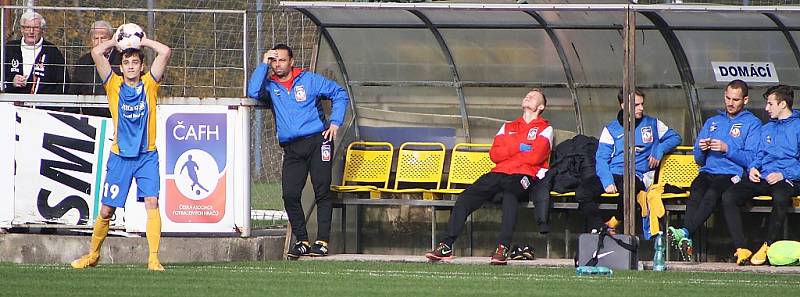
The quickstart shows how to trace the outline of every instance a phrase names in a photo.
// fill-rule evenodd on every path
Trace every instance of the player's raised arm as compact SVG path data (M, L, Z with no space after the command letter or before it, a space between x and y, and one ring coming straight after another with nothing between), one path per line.
M160 81L162 78L170 59L171 55L171 48L157 41L149 39L146 37L141 38L141 45L153 49L157 54L152 64L150 71L153 77L156 81Z
M116 47L116 41L112 38L101 43L94 47L91 51L91 55L96 67L97 71L101 78L104 83L108 80L112 70L109 60L105 57L105 53L111 48Z

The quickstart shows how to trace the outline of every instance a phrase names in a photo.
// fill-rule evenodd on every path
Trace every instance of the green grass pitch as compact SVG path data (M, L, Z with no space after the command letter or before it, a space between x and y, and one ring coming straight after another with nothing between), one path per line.
M0 296L212 296L235 297L258 296L466 296L716 296L794 296L800 288L800 275L786 275L742 273L666 272L638 271L615 271L612 277L577 277L573 268L537 268L517 266L501 267L486 265L305 261L269 261L255 262L166 265L166 272L149 272L144 265L103 265L87 270L73 270L68 265L0 264Z

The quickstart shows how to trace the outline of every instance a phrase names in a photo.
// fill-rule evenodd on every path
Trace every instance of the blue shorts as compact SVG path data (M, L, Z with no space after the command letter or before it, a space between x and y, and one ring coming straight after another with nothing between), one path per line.
M106 169L106 177L102 189L102 196L101 203L113 207L124 208L126 200L134 178L135 178L137 187L137 201L143 202L145 197L158 197L160 189L160 181L158 151L150 151L152 152L142 153L136 157L122 157L114 153L110 153Z

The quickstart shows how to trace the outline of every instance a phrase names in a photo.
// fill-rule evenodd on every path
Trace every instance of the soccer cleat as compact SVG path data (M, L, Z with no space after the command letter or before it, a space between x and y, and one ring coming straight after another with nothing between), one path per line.
M71 266L76 269L82 269L91 267L95 267L98 264L99 260L99 254L91 254L91 253L83 256L71 262Z
M443 260L451 260L453 257L453 252L451 246L450 246L444 242L439 242L434 250L429 252L425 255L431 262L435 262Z
M506 265L509 252L509 249L505 246L503 244L499 244L495 251L495 252L491 258L490 263L492 265Z
M528 246L527 244L522 247L522 251L521 253L524 259L527 260L534 260L534 253L533 249L529 244Z
M755 254L751 257L750 261L751 265L764 265L767 261L767 254L769 247L768 243L765 242Z
M736 264L740 266L746 265L749 261L751 256L752 256L752 252L750 250L743 248L737 248L735 254L734 252L734 256L738 259L736 259Z
M685 228L680 228L668 227L667 233L671 246L679 251L683 260L686 261L691 261L693 254L693 242L688 236L688 234Z
M681 240L687 237L687 236L686 232L682 229L675 228L670 226L669 228L668 226L667 234L671 244L673 247L678 248Z
M693 241L689 238L682 238L678 245L678 249L680 253L683 260L686 261L691 261L693 256Z
M165 271L164 267L162 265L158 259L159 258L150 258L148 262L148 270L153 271Z
M317 240L310 248L308 255L314 257L323 257L328 255L328 251L327 242L319 240Z
M614 216L612 216L604 225L607 229L608 234L612 234L613 235L617 234L616 232L616 228L620 223L620 221Z
M514 244L516 245L512 245L509 255L510 260L523 260L526 258L521 254L523 253L524 245L518 245Z
M302 256L305 256L309 254L309 248L310 248L307 241L297 241L293 247L288 251L287 256L288 258L293 259L297 259Z

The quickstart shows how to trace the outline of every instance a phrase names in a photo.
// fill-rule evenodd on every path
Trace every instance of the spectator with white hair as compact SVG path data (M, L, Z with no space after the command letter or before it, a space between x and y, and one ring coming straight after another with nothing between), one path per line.
M64 94L66 90L65 83L69 81L69 75L65 67L65 60L61 51L53 44L43 39L43 35L46 25L46 20L38 13L28 10L20 18L21 39L11 41L6 44L4 72L5 80L5 92L12 93L41 94Z
M73 78L72 93L82 95L105 95L105 91L102 85L102 79L97 72L90 51L79 58L75 65ZM102 20L94 21L88 32L90 39L90 49L95 47L105 41L111 39L114 33L114 29L109 22ZM119 75L121 75L119 70L120 60L120 54L116 49L111 48L104 54L112 66L112 70Z

